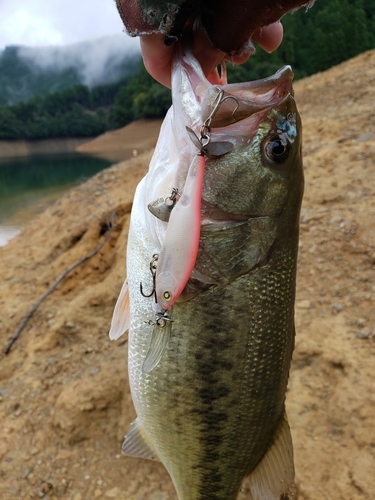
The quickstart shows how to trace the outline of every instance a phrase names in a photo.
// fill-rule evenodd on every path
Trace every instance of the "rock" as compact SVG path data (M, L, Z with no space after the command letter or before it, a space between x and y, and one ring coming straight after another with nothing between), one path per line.
M64 497L65 493L66 493L67 485L63 483L56 485L54 489L56 495L59 499Z
M360 329L362 330L357 330L356 335L357 338L362 339L371 339L372 337L372 333L370 330L364 329Z
M120 494L121 493L119 488L117 487L115 487L105 492L105 496L109 498L115 498L119 496Z
M22 470L21 475L20 474L21 479L27 479L28 476L33 472L34 468L33 466L29 466L27 467L26 467Z
M66 449L60 449L56 457L56 460L65 460L70 458L72 454L72 453L70 450Z
M19 495L19 491L20 491L19 487L15 485L14 485L9 488L9 493L14 496L18 496Z
M309 300L298 300L300 301L296 301L296 307L300 309L310 309L311 305L311 301Z
M165 492L160 491L156 491L152 493L151 493L148 498L150 500L167 500L169 499L169 495Z
M341 312L343 309L343 305L341 303L337 303L333 305L332 308L335 313Z
M374 455L363 449L355 458L353 462L353 474L352 479L354 483L358 488L363 493L364 497L370 498L373 496L371 492L375 491L375 477L374 473L375 467L375 460Z

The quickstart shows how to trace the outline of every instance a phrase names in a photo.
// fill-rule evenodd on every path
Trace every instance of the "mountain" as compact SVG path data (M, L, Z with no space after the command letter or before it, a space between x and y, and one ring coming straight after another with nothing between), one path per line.
M22 46L9 46L0 52L0 106L12 105L25 101L38 94L48 94L68 88L78 84L92 86L114 82L130 74L136 70L140 55L139 49L133 46L125 35L116 35L65 46L30 47Z

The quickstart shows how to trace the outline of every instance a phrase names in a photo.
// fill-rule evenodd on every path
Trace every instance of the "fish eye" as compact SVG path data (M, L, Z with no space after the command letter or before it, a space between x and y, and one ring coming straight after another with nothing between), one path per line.
M273 136L265 143L264 150L267 157L273 163L280 164L284 162L289 156L290 152L290 144L286 141L276 135L277 136Z
M172 296L171 292L167 291L166 290L163 294L164 301L165 300L169 302L172 298Z

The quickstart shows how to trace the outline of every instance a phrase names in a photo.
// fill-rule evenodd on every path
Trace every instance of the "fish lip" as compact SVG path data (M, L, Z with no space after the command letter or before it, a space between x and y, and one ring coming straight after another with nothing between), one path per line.
M228 227L232 227L245 224L252 219L260 219L270 217L260 214L252 215L250 214L232 213L218 207L206 201L203 201L201 211L201 226L202 230L213 231L223 230Z
M228 225L235 225L239 223L242 224L246 222L250 217L246 214L233 214L214 205L208 202L203 200L201 210L201 227Z
M197 133L209 117L211 129L225 128L229 125L239 122L279 104L287 97L293 94L292 82L294 75L290 66L283 66L275 74L265 78L249 82L227 84L226 79L220 84L213 84L208 81L201 68L187 48L186 53L175 57L174 74L176 78L174 88L181 89L173 97L173 104L184 111L183 113L189 121L188 125ZM221 93L222 100L218 107L217 100Z
M237 108L233 111L225 109L225 102L213 117L211 123L211 128L221 128L256 116L263 115L272 107L279 106L287 99L293 95L292 81L294 76L290 66L285 66L270 77L252 82L225 85L221 87L225 97L229 97L227 107L231 105L230 100L235 100L237 104ZM204 108L204 102L201 107Z
M222 220L210 219L206 218L206 219L202 218L201 225L202 229L206 229L208 230L212 229L215 230L220 229L224 229L228 226L232 227L235 226L242 225L246 223L248 219L248 217L245 218L247 219L232 219Z
M293 92L289 92L277 99L277 102L271 102L266 106L261 106L248 116L242 118L237 121L234 120L223 126L219 126L214 120L211 131L211 140L223 140L226 136L228 141L234 140L234 143L239 145L238 141L243 138L242 143L246 139L248 143L254 138L259 128L259 124L263 121L272 108L278 108L287 103L290 99L294 100Z
M202 216L201 222L201 226L202 230L213 230L213 231L226 229L227 227L231 227L238 226L246 224L249 220L262 219L267 219L271 216L259 215L250 216L248 215L240 215L227 213L227 218L224 218L224 213L222 218L216 219L212 217L208 217Z
M236 93L242 90L249 90L253 89L262 90L268 89L269 90L273 87L283 83L289 83L291 89L291 85L294 77L294 74L290 65L285 65L275 72L276 73L265 78L246 82L234 83L222 85L223 90L226 90L231 93Z

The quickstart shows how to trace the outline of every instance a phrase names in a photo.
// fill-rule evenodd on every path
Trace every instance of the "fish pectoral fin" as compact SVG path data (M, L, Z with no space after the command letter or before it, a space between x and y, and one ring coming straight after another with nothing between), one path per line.
M126 434L125 439L122 445L122 451L123 455L139 458L143 458L153 460L159 460L156 452L152 448L147 438L142 425L138 417L132 424L132 426L128 433Z
M253 500L294 500L294 471L293 448L291 434L286 416L285 414L276 431L274 440L260 462L252 473L246 477L242 485L241 491L243 493L247 492L246 498L250 498ZM243 498L240 492L238 499Z
M112 318L111 327L109 332L109 336L111 340L116 340L128 330L130 325L130 303L129 296L128 283L127 278L124 283L117 301Z
M159 363L164 353L167 348L170 338L172 326L172 320L166 320L162 319L158 319L154 326L151 339L150 346L143 364L142 369L142 373L148 373L152 371Z

